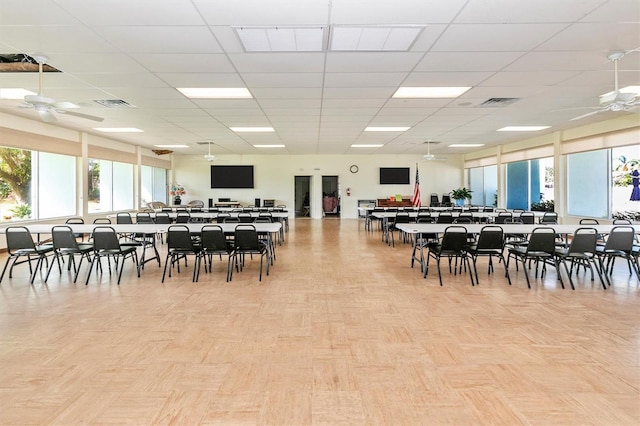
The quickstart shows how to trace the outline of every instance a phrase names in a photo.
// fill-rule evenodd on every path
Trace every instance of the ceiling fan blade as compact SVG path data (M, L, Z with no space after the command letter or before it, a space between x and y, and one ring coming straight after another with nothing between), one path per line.
M37 109L36 110L43 122L53 122L57 121L57 119L53 113L47 109L41 108Z
M593 111L586 114L581 115L577 117L570 119L570 121L573 121L588 117L589 116L600 113L600 112L607 111L604 109L598 109L597 111Z
M53 107L57 109L72 109L79 108L79 106L71 102L67 101L59 101L61 102L56 102L52 104Z
M63 110L64 109L59 109L55 111L61 114L63 114L77 117L91 120L99 122L103 122L104 118L90 115L71 111Z

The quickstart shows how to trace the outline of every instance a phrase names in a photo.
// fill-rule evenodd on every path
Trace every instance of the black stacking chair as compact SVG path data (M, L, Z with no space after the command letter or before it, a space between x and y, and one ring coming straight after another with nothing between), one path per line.
M204 225L201 230L201 249L199 252L199 256L204 260L205 272L212 272L212 259L214 255L219 257L221 260L223 255L227 256L227 262L226 281L228 282L230 278L231 260L233 247L227 240L225 235L221 226L217 225Z
M132 245L121 245L119 239L118 235L112 226L101 226L94 227L93 234L93 256L85 284L88 285L94 265L97 269L103 256L107 258L109 267L109 272L111 275L111 266L110 259L114 258L116 271L118 274L118 279L117 284L120 284L126 258L131 258L135 265L138 277L140 277L140 269L136 250L138 246ZM118 273L118 266L120 269Z
M264 259L266 256L266 275L269 276L270 259L267 244L259 239L255 226L248 224L240 224L236 226L234 234L234 247L232 253L232 263L228 280L232 279L234 265L237 271L241 271L245 263L246 254L260 254L260 271L259 280L261 282Z
M71 227L66 225L59 225L52 228L53 253L54 257L50 264L45 278L45 282L47 281L55 263L57 262L60 274L62 273L61 258L64 262L64 257L68 257L68 263L67 267L69 271L74 267L74 275L73 282L76 282L82 263L85 258L90 262L90 256L93 250L93 243L79 243L76 238L76 234L74 234ZM79 256L79 261L76 266L75 256Z
M167 243L168 249L162 278L162 282L164 282L167 270L169 271L169 277L171 277L174 265L176 265L178 273L180 272L180 260L185 259L185 268L187 256L192 255L195 259L192 281L197 283L201 256L201 247L195 244L188 227L182 224L169 226L167 233Z
M505 275L506 273L506 261L503 255L505 241L503 228L496 225L487 225L482 228L477 240L477 243L469 245L468 252L472 259L473 263L476 284L479 284L477 269L477 258L481 256L485 256L489 257L488 264L488 275L494 271L493 262L493 256L497 257L499 261L501 261L505 267Z
M468 269L472 286L474 285L474 282L471 269L469 262L469 255L467 251L467 229L463 226L453 225L446 228L440 244L430 245L428 248L427 259L423 269L423 277L426 278L429 267L429 261L432 257L436 261L440 285L442 287L442 278L440 264L440 260L444 257L449 260L449 269L451 274L451 265L453 258L457 261L460 260L461 267ZM458 268L454 267L454 274L457 273Z
M564 285L561 275L558 258L555 255L555 242L556 234L554 229L550 227L539 227L534 229L530 235L526 245L509 248L506 266L506 274L510 286L511 282L509 271L509 263L512 258L515 262L517 270L519 261L522 263L523 268L528 287L531 288L529 276L527 270L527 261L535 261L535 277L537 278L539 265L542 264L541 277L544 277L547 264L553 264L556 269L558 278L563 289Z
M33 283L37 272L40 268L47 255L53 251L53 245L49 244L40 245L36 245L28 228L21 226L10 226L5 229L8 255L0 279L1 283L10 262L11 264L9 271L9 278L12 278L12 273L14 266L27 262L29 264L30 276L30 283ZM32 267L31 260L36 260L35 268Z
M563 263L568 272L569 281L572 289L575 289L571 276L575 267L577 276L580 267L589 268L591 275L591 281L594 281L593 267L595 267L602 285L605 290L606 286L596 256L596 250L598 235L598 231L594 228L581 227L577 229L573 234L569 247L556 247L555 253L561 263ZM569 269L566 262L570 262L571 266Z

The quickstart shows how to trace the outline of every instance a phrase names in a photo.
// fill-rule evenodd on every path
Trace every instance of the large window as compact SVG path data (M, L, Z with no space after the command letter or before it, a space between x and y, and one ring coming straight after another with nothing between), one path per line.
M494 165L487 166L468 169L468 178L470 189L472 192L472 196L471 204L475 205L492 206L497 206L497 166Z
M166 203L167 201L167 174L166 169L142 165L141 168L141 206L146 207L147 203L154 201L160 201Z
M88 212L91 213L133 209L133 164L103 160L89 159L88 178L89 187L88 202Z
M0 221L22 220L32 218L32 210L33 206L32 193L32 180L33 158L32 151L5 147L0 147Z
M38 209L37 217L42 219L49 218L75 215L77 213L76 204L76 158L72 156L39 152L38 157L37 177L38 183L37 191Z
M507 163L506 168L506 188L507 192L506 207L510 209L521 209L528 210L535 206L545 206L549 210L553 210L554 184L554 179L553 158L544 158L542 159L529 160Z

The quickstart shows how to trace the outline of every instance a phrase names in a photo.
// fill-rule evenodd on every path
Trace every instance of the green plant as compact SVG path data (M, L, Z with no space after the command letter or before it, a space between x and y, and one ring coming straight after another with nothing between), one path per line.
M462 188L455 189L450 192L451 198L455 200L470 200L472 197L472 191L464 187L460 187Z
M10 210L16 218L21 219L30 217L31 213L31 209L30 205L26 204L19 204L14 207L15 208L10 209Z

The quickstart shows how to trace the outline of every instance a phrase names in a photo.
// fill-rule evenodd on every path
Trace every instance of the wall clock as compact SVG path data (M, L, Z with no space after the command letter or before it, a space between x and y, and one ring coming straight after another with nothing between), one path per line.
M357 173L359 171L359 167L356 165L351 165L350 168L350 172L353 173Z

